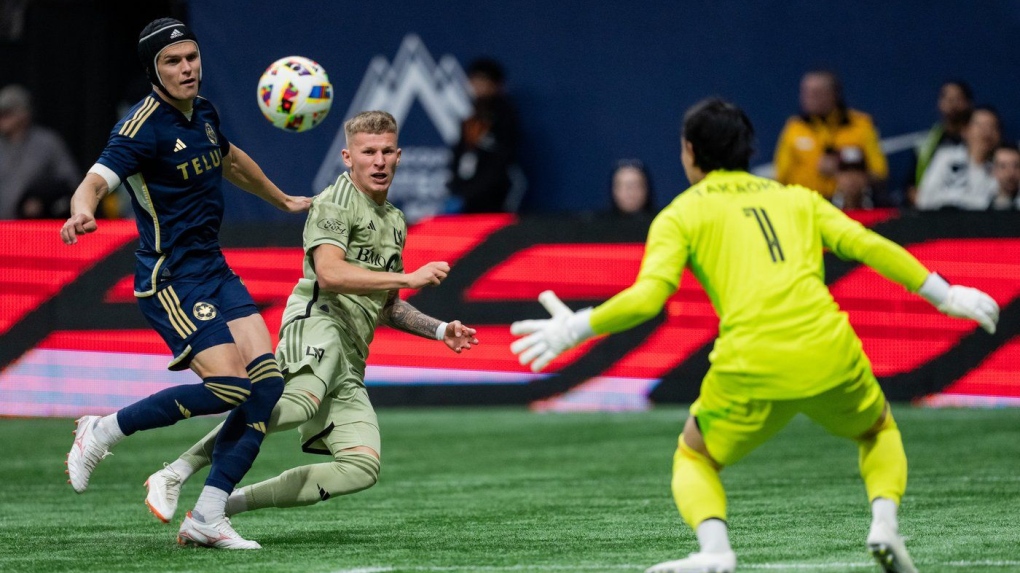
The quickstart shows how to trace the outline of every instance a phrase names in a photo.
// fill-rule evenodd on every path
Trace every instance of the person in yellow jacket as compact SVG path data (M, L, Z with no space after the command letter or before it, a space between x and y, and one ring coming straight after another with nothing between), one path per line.
M662 563L647 570L651 573L733 572L737 564L727 533L726 496L718 474L769 439L801 412L833 434L858 442L861 471L874 517L865 545L887 572L916 572L898 529L897 510L906 485L907 462L898 428L860 341L824 283L823 248L843 258L859 261L921 296L947 315L975 320L987 331L994 334L999 312L996 302L980 290L950 285L936 273L932 273L903 248L856 223L815 192L800 186L788 186L747 173L754 132L746 113L731 103L710 98L689 109L684 117L681 160L692 186L658 214L650 226L644 257L635 283L596 308L573 312L549 290L538 297L553 318L513 322L511 350L537 373L564 351L593 336L624 331L658 315L678 286L683 269L688 266L709 295L720 321L719 334L710 357L711 365L683 430L674 459L672 490L681 516L696 531L701 550L684 559Z
M888 163L880 147L878 132L868 114L848 108L843 98L841 83L834 73L827 71L811 71L804 75L800 88L800 102L802 114L789 118L777 142L774 159L775 177L780 183L801 185L817 191L827 198L831 198L835 192L839 150L850 145L864 150L866 164L873 184L880 184L888 177Z

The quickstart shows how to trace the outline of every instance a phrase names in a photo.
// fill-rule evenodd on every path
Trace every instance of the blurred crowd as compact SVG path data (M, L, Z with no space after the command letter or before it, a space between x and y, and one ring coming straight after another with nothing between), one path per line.
M893 207L922 210L1020 210L1020 153L1016 144L1003 138L999 115L991 105L976 105L974 92L964 80L946 81L932 97L939 120L916 138L905 179L891 181L889 165L872 116L847 104L839 76L830 70L811 70L800 81L798 113L787 120L775 146L772 175L782 183L803 185L820 193L843 210ZM506 88L506 74L499 61L481 57L468 65L467 74L473 103L470 115L462 121L461 136L451 150L447 213L515 212L520 210L528 182L517 160L521 134L518 115ZM0 89L0 219L67 218L70 198L82 173L57 131L35 124L31 94L21 85L9 85ZM609 214L626 217L652 216L662 206L655 203L649 172L640 159L620 159L609 176ZM110 218L130 215L125 194L115 193L105 199L100 212Z

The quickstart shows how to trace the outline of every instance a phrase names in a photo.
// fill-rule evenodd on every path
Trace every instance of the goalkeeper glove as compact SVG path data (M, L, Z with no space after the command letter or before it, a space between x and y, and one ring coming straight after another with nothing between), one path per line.
M511 326L511 333L516 336L527 335L511 343L511 351L519 356L519 363L526 366L530 363L532 371L539 372L561 353L577 345L594 335L590 325L591 307L575 313L571 310L551 291L543 291L537 299L551 315L551 319L515 321Z
M999 308L996 302L987 294L974 288L956 285L950 285L946 280L936 273L931 273L916 293L927 300L941 312L952 317L970 319L979 323L982 328L990 334L994 334L999 316Z

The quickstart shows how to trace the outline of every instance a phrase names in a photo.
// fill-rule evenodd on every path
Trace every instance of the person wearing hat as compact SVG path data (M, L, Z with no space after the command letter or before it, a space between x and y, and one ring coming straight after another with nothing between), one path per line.
M221 132L218 112L208 100L197 97L202 79L202 61L196 36L183 22L163 17L148 24L139 35L138 55L153 88L151 93L135 105L113 128L106 147L72 196L71 215L60 230L62 240L70 246L97 229L95 213L99 200L123 183L130 194L140 239L133 288L143 314L172 350L171 370L191 369L202 379L201 383L170 387L106 416L84 416L78 420L75 438L67 459L69 482L77 493L85 492L93 469L116 443L135 432L171 425L187 417L231 411L214 448L212 469L193 511L189 512L178 533L178 543L229 549L259 549L259 543L242 538L232 527L224 512L227 498L250 467L260 447L272 409L285 386L273 352L269 331L246 287L227 264L217 240L224 211L223 178L288 213L302 213L310 207L311 198L287 195L269 180L257 164Z
M30 94L23 86L13 84L0 89L0 220L30 217L38 218L56 215L49 209L62 202L65 208L68 198L78 182L78 170L73 159L61 137L55 131L34 124Z

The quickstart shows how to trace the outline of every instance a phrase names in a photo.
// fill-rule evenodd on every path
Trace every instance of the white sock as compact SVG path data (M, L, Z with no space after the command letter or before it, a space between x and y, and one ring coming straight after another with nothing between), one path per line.
M247 511L247 501L243 489L235 489L230 495L226 503L225 512L228 517Z
M220 520L224 517L225 506L229 496L228 492L206 485L203 489L192 512L192 516L199 521L205 523L209 523Z
M118 424L116 413L102 417L97 423L95 430L96 438L108 449L126 437Z
M167 467L175 472L179 475L182 482L186 482L194 472L194 468L185 461L179 458L167 466Z
M704 521L699 524L696 529L696 533L699 543L701 551L705 553L723 553L731 551L728 535L727 525L723 520L712 518Z
M892 526L893 530L898 530L897 511L897 505L894 501L887 498L878 497L872 502L873 522L884 522Z

